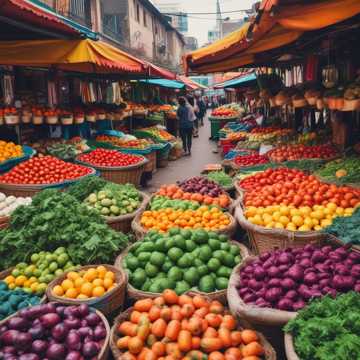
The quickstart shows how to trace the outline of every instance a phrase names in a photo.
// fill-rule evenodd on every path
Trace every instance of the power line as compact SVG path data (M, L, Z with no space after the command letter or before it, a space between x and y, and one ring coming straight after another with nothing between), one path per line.
M186 14L191 15L217 15L217 12L197 12L193 13L187 12L183 12L182 14L176 13L163 13L164 15L179 16L186 16ZM251 9L243 9L239 10L227 11L222 11L222 14L228 14L233 13L246 12L244 13L251 11Z

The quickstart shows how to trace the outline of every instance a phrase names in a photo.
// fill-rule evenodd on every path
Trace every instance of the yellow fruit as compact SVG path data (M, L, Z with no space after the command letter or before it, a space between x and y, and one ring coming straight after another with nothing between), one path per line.
M253 219L253 223L257 225L263 225L263 222L261 217L258 213L257 215L255 215Z
M117 286L119 285L116 283L115 282L112 286L107 289L107 293L108 292L112 290Z
M7 285L11 284L15 282L15 277L11 275L7 276L4 280L7 284Z
M313 220L312 218L312 222L313 226L319 225L319 220L314 218Z
M30 277L28 281L30 281L30 285L31 284L38 281L38 280L35 276L31 276L33 277Z
M23 287L28 288L31 286L31 282L28 280L26 280L23 285Z
M37 282L35 282L31 284L30 289L33 291L31 292L36 292L38 288L39 283Z
M301 216L298 216L296 215L291 218L291 222L297 226L298 227L302 225L303 225L304 220L303 219Z
M337 208L337 205L334 203L331 202L326 205L327 209L328 209L332 212L335 212Z
M104 277L105 278L109 278L113 280L114 282L115 280L115 274L111 271L107 271Z
M312 209L308 206L302 206L304 207L300 207L299 210L301 214L301 215L306 216L310 214Z
M104 283L103 280L98 278L99 279L95 279L92 283L94 287L103 286Z
M285 216L289 215L290 211L290 209L286 206L282 206L281 205L280 210L281 215L285 215Z
M275 227L275 223L276 222L272 221L265 226L267 228L274 228Z
M85 281L82 277L78 277L80 278L77 278L74 282L75 287L79 289L80 289L85 282Z
M323 219L321 222L321 226L324 227L326 227L332 224L332 221L329 219Z
M292 231L296 231L297 228L295 224L291 222L287 224L286 229Z
M21 275L19 276L15 279L15 285L18 286L23 286L25 282L27 279L28 278L23 275Z
M88 296L83 294L79 294L77 297L77 299L82 300L88 299Z
M322 228L320 225L315 225L314 228L315 231L319 231L323 229Z
M282 215L279 219L279 222L285 226L290 222L289 218L286 216Z
M275 211L273 214L273 220L277 222L280 219L281 215L280 211Z
M313 222L311 218L310 217L306 217L304 220L304 225L306 225L310 228L312 228L313 224Z
M67 275L67 279L72 280L73 282L81 276L77 273L78 272L70 271Z
M293 208L295 209L291 209L290 212L291 217L296 216L301 216L301 213L299 209Z
M284 229L284 225L282 223L278 222L276 222L274 227L278 229Z
M249 222L254 223L254 217L249 217L247 218Z
M82 294L87 295L89 298L92 294L93 286L90 282L85 282L81 287L80 291L81 293Z
M65 293L65 297L71 298L73 299L77 298L78 294L78 293L77 289L73 288L69 288Z
M264 208L262 207L258 207L255 215L262 215L264 212Z
M101 265L96 268L96 269L98 273L99 278L102 279L104 278L107 271L106 267L102 265Z
M325 216L332 215L332 211L330 209L326 208L323 210L323 211L325 215Z
M52 291L54 295L58 296L62 296L64 295L64 291L62 287L60 285L56 285L56 287L55 285Z
M323 219L325 216L324 212L320 209L317 210L312 212L311 212L310 216L313 218L315 218L319 220Z
M307 225L303 225L299 227L298 230L299 231L310 231L310 229Z
M344 209L341 207L337 207L336 212L337 215L343 215L344 213Z
M109 289L113 284L114 283L112 279L110 278L106 278L105 280L104 278L103 286L107 289Z
M262 218L263 218L263 222L265 226L269 223L272 222L272 216L268 214L264 214Z
M66 279L62 281L61 286L65 292L69 289L72 288L74 288L74 284L71 280L67 279Z
M351 214L349 215L353 214L354 210L353 208L345 208L344 213L347 214Z
M83 277L86 280L90 282L91 282L97 278L98 276L97 270L95 268L92 268L88 269Z
M94 297L99 297L104 295L105 294L105 290L104 287L100 286L96 286L98 287L93 288L92 295Z
M12 290L16 287L15 283L10 283L9 285L8 283L8 287L11 291Z

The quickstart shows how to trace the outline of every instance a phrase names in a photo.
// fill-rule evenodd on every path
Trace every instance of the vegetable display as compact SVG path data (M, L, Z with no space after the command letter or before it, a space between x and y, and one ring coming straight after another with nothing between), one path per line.
M82 162L87 163L95 166L114 167L124 167L137 164L145 159L143 156L136 155L123 153L116 150L112 150L99 148L88 153L82 154L77 158Z
M51 155L60 159L65 160L73 160L78 154L78 152L75 145L71 144L58 143L52 145L47 148L47 152Z
M111 144L122 148L137 149L145 149L150 147L152 143L148 141L150 140L144 139L135 139L129 140L125 138L121 138L116 136L100 135L96 136L96 141L101 142L106 142Z
M204 196L209 196L214 198L224 193L224 191L218 183L209 179L204 177L197 176L178 183L179 187L185 192L194 193L199 193Z
M76 271L71 271L67 273L66 278L62 281L60 285L56 285L52 290L52 293L57 296L73 299L80 299L80 300L100 297L115 288L117 285L115 281L115 274L111 271L107 271L106 267L100 265L100 266L87 269L88 270Z
M346 247L341 247L334 249L329 245L318 247L310 244L302 248L279 250L263 254L240 269L240 282L237 287L240 296L246 304L254 304L260 307L269 307L289 311L297 311L301 309L312 299L329 295L334 297L338 294L353 290L360 291L360 255Z
M29 308L23 309L13 317L6 321L0 330L0 354L4 355L4 359L13 360L37 360L41 359L58 360L96 359L104 344L107 332L105 324L100 316L94 312L85 304L78 306L63 306L57 303L47 303L49 304L37 305Z
M195 201L187 200L173 200L163 196L156 196L151 200L149 209L151 210L155 210L156 211L162 209L171 208L175 210L181 209L182 210L196 210L201 206L199 202Z
M173 290L165 290L163 294L154 300L150 299L138 300L134 305L127 319L119 324L117 330L118 339L115 344L123 354L124 359L193 359L226 360L239 359L250 360L261 359L264 353L264 349L256 332L249 329L240 329L235 317L230 314L219 301L210 301L203 297L198 295L192 297L185 295L178 296Z
M17 145L12 142L8 142L1 140L0 141L0 163L4 162L10 159L20 157L24 155L21 145Z
M11 184L48 184L59 183L61 182L75 180L86 175L90 174L93 170L90 168L80 165L69 163L51 156L46 156L42 157L35 157L18 164L6 173L0 176L0 183Z
M10 289L16 289L20 288L29 293L35 293L41 295L43 295L49 283L57 276L61 275L64 271L68 271L77 267L71 261L65 248L61 247L52 252L54 253L42 251L38 253L33 253L30 258L30 263L21 262L15 266L10 275L3 279Z
M129 283L137 289L158 293L166 289L174 289L176 293L181 294L191 289L198 290L208 293L213 291L226 289L232 268L241 261L239 246L230 244L227 236L205 231L201 229L192 231L183 229L172 228L166 236L152 231L147 234L143 241L136 243L130 250L123 263L129 273Z
M76 198L79 202L83 202L92 192L96 192L101 190L109 183L101 177L95 176L88 176L71 185L67 189L67 193Z
M292 334L296 353L300 359L305 360L351 359L360 355L359 324L360 293L354 292L350 292L339 296L334 299L327 297L313 301L309 306L299 312L296 318L291 320L285 327L284 330Z
M152 127L142 128L135 131L135 135L139 135L138 137L144 137L140 135L147 134L146 135L146 136L154 139L155 140L166 141L171 141L175 140L174 136L172 135L166 131L159 128L155 126Z
M7 196L4 194L0 192L0 217L5 216L10 216L13 211L19 206L23 205L27 205L31 204L32 199L29 197L24 198L24 197Z
M195 210L182 210L180 209L176 210L172 208L161 209L156 211L144 211L140 219L141 224L145 229L150 230L150 229L162 232L166 232L173 227L178 227L191 229L192 228L203 228L206 230L212 230L214 231L226 229L226 227L230 225L231 221L229 215L224 213L217 207L211 207L204 205Z
M13 212L10 223L10 227L0 231L0 268L7 268L19 262L29 261L34 251L50 251L60 246L65 247L73 264L111 263L121 249L127 246L128 238L122 233L113 231L105 222L102 216L95 211L88 209L86 205L79 203L72 195L52 189L46 189L34 196L32 204L27 206L20 206Z
M233 180L232 177L227 174L223 171L213 171L206 175L206 176L208 179L218 184L223 187L231 187L232 185Z
M235 164L238 166L251 166L261 164L265 164L269 162L267 155L249 154L251 155L236 156L234 160Z
M39 304L40 300L40 297L28 293L20 289L14 290L10 290L5 282L0 281L0 299L1 303L0 308L0 321L6 318L16 312L22 309L30 306Z

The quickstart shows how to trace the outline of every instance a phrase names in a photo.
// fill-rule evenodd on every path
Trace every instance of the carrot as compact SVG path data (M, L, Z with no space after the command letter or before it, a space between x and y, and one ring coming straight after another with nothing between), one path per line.
M116 344L119 349L127 349L128 347L128 343L130 338L131 338L130 336L126 336L118 339Z
M208 338L203 338L201 341L201 347L205 352L210 353L214 351L220 350L223 346L221 339L217 338L213 337L215 338L206 337Z
M157 356L161 356L165 355L166 349L166 348L165 344L159 341L157 341L152 345L151 349Z
M209 305L209 304L204 297L199 295L195 295L193 298L193 303L196 308L199 309L203 307L208 307Z
M222 341L223 342L223 346L227 348L232 346L231 334L230 330L229 330L225 328L220 328L218 331L219 337Z
M192 338L192 349L198 349L200 348L201 338L196 336L195 336L193 337Z
M184 352L187 352L191 350L192 348L192 336L189 330L182 330L179 332L178 339L178 345L180 350Z
M225 360L225 359L224 355L220 352L218 351L214 351L209 354L208 360Z
M255 341L258 341L258 337L256 332L252 330L246 329L241 332L242 340L244 344L248 344Z
M231 315L224 315L223 318L223 320L221 324L222 327L225 327L230 330L234 330L236 327L237 323L235 318Z
M264 351L263 348L258 342L254 341L246 345L242 348L242 354L245 358L247 356L251 356L256 355L254 356L262 355Z
M151 329L152 334L156 336L158 338L163 338L167 329L167 325L164 319L161 318L157 320L152 324Z
M209 325L215 328L219 327L222 322L222 316L217 314L210 313L205 316L205 319L208 321Z
M130 353L134 354L138 354L142 350L144 345L143 340L136 336L129 339L128 346Z
M118 332L124 335L127 335L132 337L136 335L137 325L130 322L131 321L126 321L122 323L121 323L118 328Z
M145 299L144 299L136 301L134 305L134 310L136 310L140 312L148 312L151 308L153 305L153 300L149 298Z
M176 341L178 337L181 328L181 324L180 321L176 320L171 320L168 325L165 332L165 337L173 341Z
M203 334L203 338L216 338L218 335L217 330L211 327L208 327L204 333Z
M153 305L149 311L148 316L150 321L152 322L160 318L160 315L161 311L160 307L159 307L155 305L154 307Z
M193 304L193 301L191 297L187 295L183 294L184 295L180 295L178 299L178 303L181 307L182 306L186 304Z
M200 318L196 317L193 317L189 320L188 325L188 330L194 335L199 335L201 334L203 330L202 329L202 321Z
M241 344L242 342L242 340L241 331L232 331L231 334L231 338L232 346L237 346Z
M195 312L195 308L193 304L187 303L183 305L180 311L180 312L183 317L190 318L193 314Z

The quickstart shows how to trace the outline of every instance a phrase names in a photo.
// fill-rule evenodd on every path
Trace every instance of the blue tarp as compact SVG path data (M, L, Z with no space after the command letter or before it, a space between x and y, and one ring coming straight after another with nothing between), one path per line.
M222 85L223 88L229 88L236 87L245 83L248 82L256 80L256 75L255 73L251 73L251 74L246 75L238 78L227 81L224 83Z
M144 79L142 80L138 80L142 83L147 83L153 85L164 87L177 89L181 89L185 87L185 84L181 82L173 80L163 79Z

